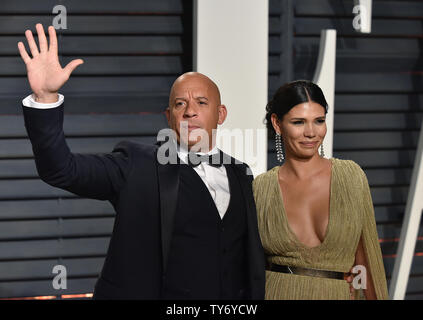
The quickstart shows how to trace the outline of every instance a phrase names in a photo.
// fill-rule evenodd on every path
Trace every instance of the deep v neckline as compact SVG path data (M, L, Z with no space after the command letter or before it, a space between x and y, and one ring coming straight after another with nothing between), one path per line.
M329 211L328 222L324 236L323 241L319 244L315 246L311 247L307 245L300 241L294 231L290 227L284 204L283 195L279 182L279 173L280 165L276 171L276 186L278 190L279 198L281 205L281 209L284 221L287 229L296 243L309 250L316 249L323 247L327 242L328 237L333 218L333 214L332 210L333 206L332 201L333 197L334 173L334 165L335 159L330 157L331 165L330 182L329 207Z

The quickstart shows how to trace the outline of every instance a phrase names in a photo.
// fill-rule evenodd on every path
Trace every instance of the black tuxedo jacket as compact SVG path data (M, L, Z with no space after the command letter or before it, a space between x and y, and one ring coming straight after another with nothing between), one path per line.
M86 155L71 153L65 139L63 131L63 115L64 105L50 109L36 109L23 106L25 125L32 144L37 170L41 179L50 185L61 188L83 197L110 201L116 212L113 231L103 269L95 287L94 298L117 299L161 299L162 278L166 275L166 267L172 235L172 230L175 213L179 180L179 166L170 164L162 165L158 163L156 156L157 146L124 141L116 145L112 153ZM264 299L265 267L263 250L258 232L256 212L251 183L253 178L246 174L247 166L243 164L231 164L240 182L247 210L248 239L246 251L248 256L248 285L250 299Z

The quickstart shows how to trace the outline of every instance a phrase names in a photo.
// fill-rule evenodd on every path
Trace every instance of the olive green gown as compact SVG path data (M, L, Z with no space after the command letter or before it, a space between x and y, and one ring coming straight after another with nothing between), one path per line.
M330 208L328 225L325 237L322 243L315 247L309 247L301 243L290 228L284 210L284 206L278 180L278 166L259 176L253 182L254 195L257 208L259 232L268 262L276 264L315 269L345 272L349 272L354 264L356 251L361 235L363 239L363 245L370 270L376 293L378 299L388 299L388 294L385 273L376 227L374 212L370 191L366 176L362 169L354 161L332 158L332 167L330 193ZM277 299L351 299L349 284L344 280L315 277L266 271L266 291L265 298L270 300Z

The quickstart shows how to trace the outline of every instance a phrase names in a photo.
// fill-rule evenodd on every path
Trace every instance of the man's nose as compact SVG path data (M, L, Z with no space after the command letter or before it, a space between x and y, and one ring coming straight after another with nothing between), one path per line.
M185 117L190 118L188 117L193 117L197 115L197 111L195 107L192 103L187 103L187 105L185 109L184 116Z

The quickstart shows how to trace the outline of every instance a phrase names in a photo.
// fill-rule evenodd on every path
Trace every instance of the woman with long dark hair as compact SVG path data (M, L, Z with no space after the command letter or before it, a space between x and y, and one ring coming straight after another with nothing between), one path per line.
M387 288L383 262L377 233L373 206L368 182L365 174L358 164L350 160L325 159L322 143L327 131L325 120L328 106L322 91L317 85L309 81L300 80L289 83L279 88L266 108L267 113L266 117L268 128L275 132L277 157L284 164L275 167L254 179L253 188L257 209L259 229L267 260L266 275L266 299L351 299L350 286L345 279L353 266L359 266L361 281L353 281L352 286L360 285L366 299L388 299Z

